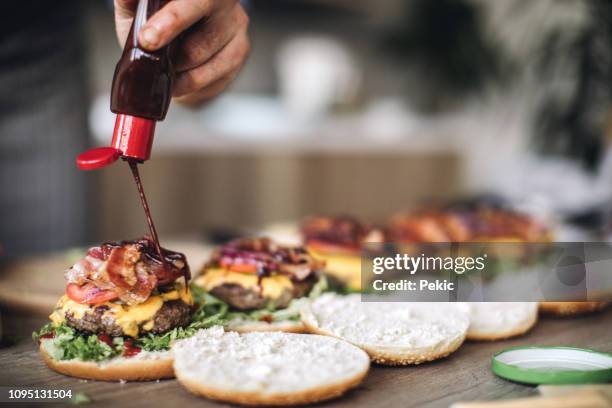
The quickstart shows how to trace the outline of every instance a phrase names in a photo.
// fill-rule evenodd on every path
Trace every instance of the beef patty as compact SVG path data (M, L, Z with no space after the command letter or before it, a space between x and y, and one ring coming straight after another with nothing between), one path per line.
M211 290L212 295L222 300L233 308L241 310L246 310L261 309L271 305L277 308L286 308L294 298L299 298L308 294L312 288L316 280L315 276L311 276L303 281L297 282L293 282L292 289L285 289L278 298L272 299L265 297L259 289L246 288L238 284L232 283L226 283L218 286Z
M106 334L113 337L124 336L123 330L115 321L111 316L104 316L104 312L109 308L106 306L102 305L92 308L91 312L85 313L82 318L75 318L72 313L66 312L65 318L68 325L80 331L99 334ZM180 300L166 301L154 317L154 323L152 329L146 331L140 326L140 332L162 333L176 327L184 327L190 323L191 307L187 304Z

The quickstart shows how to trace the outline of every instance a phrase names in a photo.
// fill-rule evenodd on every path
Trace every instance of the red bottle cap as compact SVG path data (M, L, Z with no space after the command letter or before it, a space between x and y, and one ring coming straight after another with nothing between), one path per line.
M156 121L151 119L147 119L131 115L117 114L112 142L112 146L121 152L121 156L142 161L149 160L152 147Z
M121 155L120 151L112 147L100 147L91 149L78 155L76 161L78 167L82 170L94 170L111 164L117 160Z

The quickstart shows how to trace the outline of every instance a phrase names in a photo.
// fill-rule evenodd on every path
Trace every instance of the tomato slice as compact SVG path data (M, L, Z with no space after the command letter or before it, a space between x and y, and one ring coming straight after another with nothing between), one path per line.
M224 261L223 258L220 262L220 266L224 268L234 272L247 273L257 273L258 268L255 263L236 263L229 261Z
M98 288L91 283L87 283L81 286L71 283L66 286L66 295L72 300L78 303L85 304L100 304L118 298L117 294L112 290L103 290Z

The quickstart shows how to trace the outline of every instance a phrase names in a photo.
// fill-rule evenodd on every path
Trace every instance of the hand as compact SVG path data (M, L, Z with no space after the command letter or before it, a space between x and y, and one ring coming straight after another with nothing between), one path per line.
M249 54L250 44L247 31L249 19L245 11L237 0L171 0L145 23L139 34L139 42L142 48L149 51L154 51L166 45L185 30L189 30L179 44L175 63L176 77L173 89L173 95L178 101L190 104L198 104L210 99L223 91L235 77ZM115 0L115 23L120 44L125 44L139 0Z

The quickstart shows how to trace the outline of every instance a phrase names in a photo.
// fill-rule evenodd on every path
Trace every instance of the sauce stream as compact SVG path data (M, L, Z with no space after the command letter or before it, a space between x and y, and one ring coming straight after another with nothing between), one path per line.
M129 165L135 182L136 183L140 198L143 207L150 232L157 252L162 264L165 264L165 259L160 245L158 236L148 203L144 190L140 176L138 168L138 164L136 160L127 159Z

